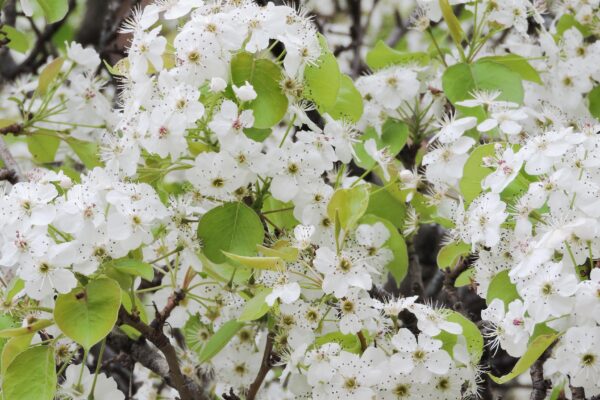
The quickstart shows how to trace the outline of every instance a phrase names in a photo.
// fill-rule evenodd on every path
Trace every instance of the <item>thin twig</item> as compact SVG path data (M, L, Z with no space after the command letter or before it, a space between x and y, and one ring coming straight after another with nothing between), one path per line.
M273 334L269 331L266 342L262 360L260 368L255 379L249 388L246 396L246 400L254 400L269 370L271 369L272 365L271 359L274 339Z

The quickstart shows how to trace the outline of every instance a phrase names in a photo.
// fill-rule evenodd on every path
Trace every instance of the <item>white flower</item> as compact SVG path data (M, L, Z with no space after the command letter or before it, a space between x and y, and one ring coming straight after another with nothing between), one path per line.
M252 110L246 110L239 112L236 104L229 100L225 100L221 105L221 107L219 111L208 125L210 129L216 133L220 140L225 140L231 135L241 133L243 129L252 127L254 123L254 118Z
M332 250L327 247L321 247L317 250L314 262L315 269L324 274L322 286L323 290L326 294L333 293L336 297L341 298L347 295L350 287L355 287L367 290L371 289L372 283L371 275L361 261L357 254L344 250L338 255Z
M468 230L470 237L470 242L474 247L476 243L481 243L488 247L495 246L500 239L500 226L506 219L508 215L505 211L507 205L500 200L500 196L495 193L486 193L473 200L469 207L467 212Z
M214 93L218 93L224 91L227 86L227 82L223 79L220 77L215 77L211 79L210 84L210 91Z
M433 339L426 334L420 333L417 339L407 328L402 328L391 338L392 346L399 352L391 356L390 364L394 371L398 373L410 374L418 382L426 382L435 375L441 375L447 373L452 363L452 361L448 353L441 349L442 343L441 341Z
M297 282L290 282L285 284L275 285L273 288L272 292L266 296L265 301L270 307L273 306L276 300L280 299L282 303L286 304L290 304L296 301L299 297L301 292L301 288Z
M245 84L239 87L235 85L233 85L233 89L236 96L239 100L243 102L250 101L256 99L257 95L252 85L246 81Z
M79 364L70 364L65 371L65 382L61 384L59 392L71 400L86 400L90 398L97 400L124 400L125 396L118 388L117 384L112 377L107 377L103 372L96 375L90 372L87 367ZM94 393L91 392L95 382Z
M66 45L67 55L70 60L83 67L90 72L95 70L99 66L101 61L99 56L97 52L91 47L83 48L80 43L72 42Z

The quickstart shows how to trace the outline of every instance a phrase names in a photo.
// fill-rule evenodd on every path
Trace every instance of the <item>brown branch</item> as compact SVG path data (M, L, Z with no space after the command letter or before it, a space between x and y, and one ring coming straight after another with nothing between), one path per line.
M0 135L5 135L10 134L17 135L21 133L23 129L23 125L18 123L14 123L7 126L0 128Z
M266 342L262 360L260 368L257 375L255 379L249 388L246 396L246 400L254 400L268 372L272 368L272 363L271 359L274 339L273 333L269 332Z
M572 398L572 400L586 400L585 393L584 389L581 387L575 387L571 386Z
M543 364L545 360L545 357L541 357L530 367L530 373L532 381L532 391L530 395L530 400L543 400L546 398L546 394L548 387L543 375Z
M9 169L5 168L1 168L3 169L0 169L0 181L6 180L12 184L16 184L18 181L14 170Z
M3 138L0 135L0 160L4 161L4 166L7 170L12 171L13 176L13 182L15 183L18 181L25 181L22 175L19 167L17 163L11 153Z
M169 377L168 384L177 390L183 400L192 400L209 399L202 389L190 379L186 380L180 369L177 354L166 335L162 331L162 329L155 329L141 321L138 315L129 314L122 306L119 312L119 319L124 323L131 326L139 331L144 338L148 340L156 346L164 356L164 359L155 357L147 361L151 370L159 370L164 372L164 360L166 361L168 372L166 375ZM139 353L134 356L132 352L134 358L141 357ZM131 350L135 350L134 345Z
M154 321L150 325L150 327L156 330L161 328L169 317L175 307L177 307L180 303L185 297L185 292L182 290L178 290L170 295L165 306L162 311L156 313Z

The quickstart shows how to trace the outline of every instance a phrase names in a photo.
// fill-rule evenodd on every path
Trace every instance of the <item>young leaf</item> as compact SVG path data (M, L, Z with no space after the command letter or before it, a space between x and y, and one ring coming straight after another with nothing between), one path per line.
M319 337L315 341L315 345L318 347L328 343L336 343L340 345L342 349L348 352L356 354L360 354L361 350L361 344L359 339L356 334L344 334L338 331L334 332L331 332Z
M218 331L210 338L199 353L198 356L198 361L201 363L209 361L213 357L220 352L235 335L244 325L244 323L234 320L230 320L222 325Z
M5 24L0 29L0 40L8 40L7 47L11 49L24 54L28 51L29 47L29 41L26 35L13 27Z
M42 130L26 137L27 145L29 150L33 157L34 161L41 164L54 162L56 153L60 144L60 141L59 137L54 135L49 131Z
M286 112L288 107L288 100L281 90L280 83L282 73L281 68L271 61L267 59L255 59L252 54L245 52L237 53L232 59L231 64L231 72L233 84L239 86L244 85L246 81L252 85L258 97L249 103L249 108L253 110L255 120L254 124L254 128L264 129L270 128L276 124L282 119Z
M337 98L335 104L331 107L324 110L334 119L342 119L356 123L361 118L363 111L363 103L362 96L355 86L351 78L346 75L342 75L340 83L341 83Z
M69 9L68 0L37 0L38 4L39 4L43 11L48 24L52 24L61 20L65 17Z
M542 81L537 70L531 66L531 64L522 56L515 54L508 54L504 55L482 57L477 61L492 61L504 65L520 75L522 79L530 81L535 83L542 84Z
M472 266L471 268L468 268L461 273L457 278L454 285L456 287L461 287L466 286L471 284L474 278L475 270Z
M34 322L30 325L24 327L4 329L5 330L0 331L0 338L7 338L25 335L36 332L50 326L54 325L54 321L46 319L41 319Z
M367 224L371 225L380 222L384 224L390 233L390 236L385 245L392 251L394 257L386 267L389 270L397 284L399 286L402 281L407 274L409 261L407 247L405 241L396 228L392 223L384 219L374 215L367 214L360 220L360 224Z
M457 47L462 49L462 41L465 35L459 20L454 13L450 4L448 0L439 0L439 3L442 14L445 21L448 26L451 35Z
M389 119L383 124L381 136L380 138L374 128L370 127L366 129L365 133L361 136L360 141L354 145L356 154L355 161L361 168L370 169L375 165L375 161L368 155L364 149L364 142L370 139L374 139L378 149L382 148L386 146L391 156L395 156L400 152L407 142L409 135L408 126L404 123L393 119Z
M260 288L251 299L246 302L239 317L238 316L238 321L243 322L247 322L259 319L268 312L270 308L266 302L266 297L272 292L272 288Z
M406 206L404 202L396 198L387 191L381 187L376 185L372 185L370 191L369 204L365 214L372 214L389 221L398 229L402 229L404 223L406 212Z
M600 119L600 86L597 86L588 93L588 103L589 101L588 107L590 112L595 118Z
M114 268L119 272L134 276L139 276L148 281L152 281L154 277L154 268L149 264L145 262L138 260L130 258L123 258L119 259L113 260L106 264Z
M492 143L479 146L473 150L463 168L463 175L459 183L460 190L463 195L466 206L477 197L482 191L481 185L486 176L493 172L493 170L487 167L483 166L483 161L484 157L489 157L495 155L495 144Z
M24 351L29 346L34 335L34 333L30 333L28 334L14 337L7 341L3 348L1 359L1 374L4 375L8 367L17 355Z
M443 269L450 267L453 267L456 263L458 258L469 254L471 249L470 245L463 242L452 242L442 247L438 253L437 258L437 262L438 268Z
M4 400L22 400L26 399L45 400L53 400L56 389L57 380L53 347L49 346L36 346L22 352L10 363L3 377L2 385Z
M223 251L243 256L252 256L256 254L256 245L262 243L264 238L264 229L259 217L251 208L240 202L231 202L212 209L202 216L198 229L198 238L202 241L204 253L209 260L215 263L224 263L227 259Z
M538 359L551 344L558 339L559 335L557 334L550 334L548 335L540 335L531 343L523 356L518 361L510 373L501 377L497 377L490 374L490 378L495 382L499 384L505 383L513 379L528 370L531 365Z
M367 210L369 199L369 190L367 185L360 184L352 188L344 189L338 189L333 195L327 207L327 210L330 220L335 220L336 214L338 212L340 227L343 229L347 230L351 229Z
M79 158L86 168L91 169L97 166L101 166L102 164L99 158L98 146L96 143L83 141L72 137L69 137L66 141L67 143Z
M506 309L508 309L508 304L514 300L519 299L520 297L515 285L510 281L509 270L505 270L498 273L490 282L486 296L486 303L489 305L493 300L497 298L503 301Z
M281 258L277 257L256 257L242 256L223 251L223 254L228 258L248 268L266 270L283 271L285 268L285 262Z
M490 91L497 90L502 92L497 99L519 103L523 102L524 92L520 75L507 67L492 61L480 60L472 64L461 63L450 66L444 73L442 77L442 85L445 93L449 100L454 104L459 101L472 98L471 93L475 90L485 90Z
M425 66L429 64L430 58L428 54L423 52L406 53L394 49L390 47L381 40L379 40L375 45L373 49L368 52L366 56L366 63L373 71L395 65L417 64L418 65Z
M58 296L55 303L54 316L56 323L63 333L86 349L90 348L104 338L111 331L115 324L121 303L121 290L117 282L108 278L92 279L85 287L79 287L66 294Z
M285 261L292 262L296 261L298 258L299 252L297 248L289 246L289 242L284 245L277 246L277 243L271 248L260 245L257 245L257 250L265 256L270 257L275 257L280 258ZM283 242L282 240L278 242Z
M337 59L329 49L325 39L321 34L319 36L322 52L320 56L316 61L314 66L310 64L305 67L304 74L304 95L315 103L319 108L326 109L333 107L335 105L341 84L341 75Z
M465 338L468 352L473 355L481 355L483 351L484 341L480 331L477 325L459 313L454 311L449 311L449 314L446 318L447 321L457 323L462 327L462 334ZM443 330L436 338L442 341L444 349L451 354L453 354L453 349L458 340L457 335L451 334Z
M60 73L62 66L64 62L64 59L59 57L54 60L47 65L45 67L40 74L38 82L38 86L37 91L40 95L44 95L48 89L50 85L58 75Z

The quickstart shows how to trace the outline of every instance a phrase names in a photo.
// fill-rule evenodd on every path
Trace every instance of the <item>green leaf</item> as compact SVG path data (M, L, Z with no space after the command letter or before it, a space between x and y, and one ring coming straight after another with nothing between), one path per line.
M368 155L364 149L364 143L369 139L375 139L378 150L386 146L390 155L395 157L402 149L407 142L409 135L408 127L405 123L392 119L388 119L382 126L381 138L378 135L374 128L370 127L366 129L365 133L360 137L360 142L356 143L354 147L357 157L356 162L361 168L370 169L375 165L375 161Z
M64 62L64 58L59 57L54 60L44 67L42 71L39 76L37 92L41 95L44 95L47 91L50 85L56 78L59 74L61 70L62 66Z
M400 229L403 227L406 213L406 207L404 202L396 198L387 191L381 187L373 184L371 187L368 207L366 211L367 214L372 214L387 220L392 223L395 228Z
M15 358L19 354L28 348L35 333L30 333L30 334L19 336L14 337L7 341L3 348L1 360L1 374L4 375L8 367Z
M315 341L315 345L318 347L328 343L335 343L339 344L342 349L348 352L356 354L360 354L361 350L361 345L360 340L356 334L344 334L338 331L334 332L331 332L319 337Z
M507 67L520 75L522 79L536 83L543 84L538 72L524 57L516 54L506 54L508 55L490 56L481 58L477 61L490 61L501 64Z
M439 0L439 3L442 14L445 21L448 26L451 35L457 47L458 48L462 49L462 41L465 35L459 20L454 13L451 6L447 0Z
M445 93L449 100L454 104L460 101L473 98L470 93L475 90L485 90L490 91L497 90L502 92L497 99L519 103L523 102L524 92L520 75L507 67L498 63L491 61L482 60L471 64L462 63L451 66L444 72L442 79L442 85Z
M548 335L540 335L531 343L525 353L517 362L510 373L501 377L497 377L490 374L491 379L498 384L502 384L507 382L527 371L532 364L540 357L551 344L558 339L559 335L557 334L552 334Z
M342 119L355 123L361 118L363 111L363 102L361 93L355 87L352 79L345 74L341 76L340 87L335 104L331 107L324 110L333 118L337 120Z
M285 270L285 262L281 258L277 257L258 257L242 256L223 251L223 254L228 258L246 267L254 269L267 270L281 271Z
M238 321L243 322L247 322L259 319L267 313L271 309L266 302L266 297L272 292L272 288L265 288L263 287L258 289L254 296L249 300L245 304L239 317L238 316Z
M595 118L600 119L600 86L597 86L589 92L588 96L588 100L589 102L588 107L590 112Z
M469 285L473 282L475 273L475 271L474 267L469 267L471 268L468 268L459 275L455 281L454 287L461 287Z
M99 157L99 152L97 143L83 141L72 137L68 137L66 141L67 143L75 153L87 169L93 169L94 167L101 166L102 164Z
M60 144L60 138L54 135L49 131L42 130L26 137L26 140L29 151L32 155L35 162L41 164L54 162L56 153Z
M373 49L368 52L366 56L366 63L372 70L376 70L388 67L394 65L398 65L415 64L425 66L429 64L430 58L428 54L423 52L416 52L412 53L402 52L394 49L385 44L381 39L376 44Z
M293 210L293 202L283 202L271 196L268 196L264 199L263 204L262 211L268 213L268 218L278 227L291 230L300 223L294 218ZM276 210L289 209L284 211L278 211ZM277 212L270 212L275 211Z
M231 68L232 82L237 86L244 85L246 81L252 85L257 94L257 98L249 103L248 107L253 110L255 120L254 124L254 128L263 129L270 128L276 124L282 119L286 112L288 107L288 102L287 98L283 93L280 86L282 71L278 65L267 59L256 59L252 54L245 52L240 52L233 57L231 63Z
M54 316L56 323L62 332L86 349L90 348L108 335L116 323L119 309L121 304L121 290L117 282L108 278L100 278L89 282L85 288L79 287L67 294L59 295L55 302Z
M199 223L198 232L198 238L202 241L204 253L209 260L215 263L223 263L227 259L223 252L224 251L243 256L251 256L256 254L256 245L262 243L264 239L264 229L259 217L251 208L240 202L230 202L212 209L202 216Z
M459 183L460 190L464 198L465 204L467 205L482 193L482 180L494 171L490 168L483 166L483 158L495 155L495 143L490 143L477 147L473 150L463 168L463 175Z
M507 309L510 302L520 298L515 285L510 281L509 270L505 270L498 273L490 282L486 296L486 302L488 305L495 299L499 299L503 301L506 309Z
M125 274L135 276L139 276L148 281L152 281L154 277L154 268L148 263L138 260L130 258L123 258L109 261L107 265L114 268L118 271Z
M45 319L41 319L34 322L30 325L23 327L4 329L0 331L0 338L8 338L30 334L46 328L55 324L52 320Z
M29 41L26 35L13 27L8 25L3 25L0 29L0 39L4 40L8 39L9 41L7 45L10 49L14 50L23 54L27 52L29 48Z
M360 184L352 188L336 190L331 199L327 207L327 210L330 220L335 220L337 212L339 219L340 227L347 231L350 230L363 215L367 209L369 200L369 186Z
M469 254L472 246L463 242L452 242L442 247L438 253L437 258L437 262L438 268L443 269L450 267L454 267L459 257L464 256Z
M24 351L19 354L8 367L4 375L2 384L4 400L23 400L27 399L44 400L53 400L56 389L57 379L55 368L54 352L52 346L37 346Z
M246 136L251 139L258 142L262 142L268 138L271 134L272 130L268 128L263 129L253 128L245 128L243 131Z
M63 19L66 15L69 9L68 0L36 0L42 9L44 13L46 19L49 24L57 22Z
M484 341L480 331L476 324L471 321L458 312L448 310L449 314L446 318L447 321L459 324L463 330L461 335L465 337L467 348L470 355L481 355L483 351ZM447 351L449 354L453 354L453 349L458 341L458 336L444 331L435 337L443 342L443 349Z
M582 24L576 20L575 16L571 14L564 14L559 20L556 25L556 31L559 38L564 34L564 32L574 27L578 29L584 37L589 37L592 33L591 29L587 26Z
M290 246L288 241L283 240L279 240L270 248L261 245L257 245L257 250L265 256L270 257L275 257L280 258L285 261L292 262L297 261L299 253L298 248Z
M397 284L399 286L402 281L407 274L409 261L407 247L403 237L399 233L395 226L389 221L377 216L369 214L360 219L360 224L367 224L372 225L378 222L380 222L384 224L390 233L390 236L385 245L393 252L393 258L386 267L389 270Z
M316 61L314 65L306 65L304 72L304 96L308 99L313 101L319 108L326 109L334 107L336 103L341 84L341 75L337 59L329 49L325 39L320 33L319 38L321 46L322 52L320 56Z
M218 331L210 338L199 353L198 356L198 360L200 363L207 362L220 352L235 335L244 325L244 323L234 320L230 320L222 325Z

